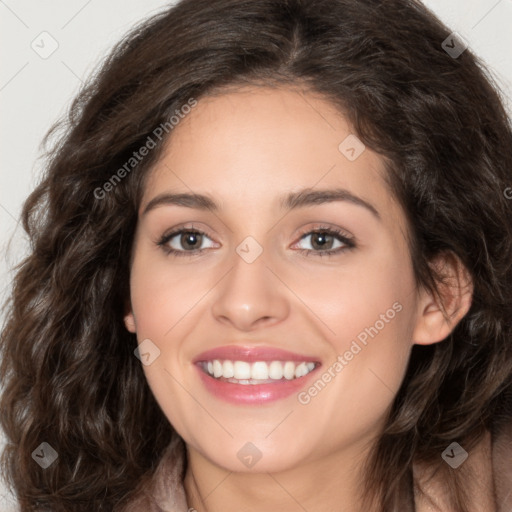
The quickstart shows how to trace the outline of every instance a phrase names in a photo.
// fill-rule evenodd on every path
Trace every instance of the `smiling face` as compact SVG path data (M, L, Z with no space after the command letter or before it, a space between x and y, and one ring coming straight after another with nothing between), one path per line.
M143 368L149 384L165 415L196 455L230 471L249 471L244 458L261 452L253 471L280 471L344 453L363 456L365 443L376 435L402 381L413 341L421 343L420 306L405 236L407 230L404 215L384 183L384 163L381 157L359 143L343 116L324 100L289 89L246 88L239 91L199 100L197 107L173 130L172 139L158 165L150 175L143 195L134 243L131 273L131 309L125 317L126 327L160 355Z

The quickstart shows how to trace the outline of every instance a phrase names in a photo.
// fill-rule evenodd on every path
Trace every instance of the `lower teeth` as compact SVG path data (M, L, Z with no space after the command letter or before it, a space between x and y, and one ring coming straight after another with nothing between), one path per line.
M294 380L297 378L295 377L292 379L285 379L284 377L280 379L269 379L265 380L249 379L241 379L229 378L219 377L215 380L237 384L248 385L252 385L272 383L283 381Z

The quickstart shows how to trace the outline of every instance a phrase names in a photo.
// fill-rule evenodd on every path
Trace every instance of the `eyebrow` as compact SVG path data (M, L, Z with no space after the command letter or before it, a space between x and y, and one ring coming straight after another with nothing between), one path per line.
M381 220L381 217L377 209L370 203L343 188L320 190L306 189L290 193L280 200L280 205L282 209L290 210L310 206L339 201L347 202L364 208L370 212L376 219ZM160 206L169 205L173 205L191 208L201 210L209 210L213 212L218 212L220 208L218 204L209 196L195 193L163 193L155 197L147 204L142 213L143 216L150 211Z

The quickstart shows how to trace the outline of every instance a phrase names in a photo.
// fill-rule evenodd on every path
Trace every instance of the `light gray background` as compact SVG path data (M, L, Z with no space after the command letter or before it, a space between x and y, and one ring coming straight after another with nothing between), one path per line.
M13 273L9 269L22 258L27 248L25 238L18 222L22 203L37 182L42 165L39 145L48 128L64 114L71 100L80 88L82 81L113 45L135 22L164 8L172 2L157 0L104 0L48 0L44 2L33 0L0 0L0 57L2 64L0 71L1 164L0 171L0 300L5 300ZM502 91L508 108L512 113L512 0L423 0L452 29L462 35L476 54L482 57L490 68L497 85ZM8 493L0 484L0 509L9 512L16 510L8 498ZM51 48L52 40L40 33L47 31L59 46L54 53L44 59L30 45L38 45L40 53ZM7 252L7 242L13 239Z

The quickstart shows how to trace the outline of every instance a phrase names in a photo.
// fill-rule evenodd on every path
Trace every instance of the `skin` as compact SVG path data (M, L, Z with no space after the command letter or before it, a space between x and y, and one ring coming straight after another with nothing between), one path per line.
M332 510L357 511L361 504L356 490L361 480L360 467L379 432L403 378L412 346L442 341L470 307L471 289L463 269L446 259L437 261L456 277L445 301L450 318L445 320L433 296L415 286L410 255L404 235L408 230L404 214L384 182L384 159L367 148L352 162L337 147L353 130L345 119L330 103L312 93L284 87L278 89L247 87L202 99L174 130L159 164L151 172L143 194L133 248L130 284L132 297L125 316L126 329L137 334L139 343L148 338L160 349L160 356L143 368L150 387L167 418L187 443L188 461L185 485L189 506L201 511ZM403 308L307 405L300 404L296 395L262 406L234 405L212 396L204 387L191 360L205 350L229 344L276 347L312 356L322 364L318 377L328 369L366 327L373 326L397 301ZM373 205L381 219L362 207L346 201L327 202L291 210L280 210L279 197L304 188L331 189L342 187ZM195 243L206 251L182 257L167 254L157 243L164 233L191 223L209 235ZM207 194L220 205L217 212L167 204L142 213L151 199L164 192ZM310 233L320 225L337 228L356 239L356 247L330 256L319 257L318 238ZM241 258L235 249L248 235L254 238L264 251L252 264ZM244 466L236 454L249 441L261 451L261 458L251 469ZM172 247L186 252L179 235L173 238ZM333 249L345 245L336 241ZM308 256L298 250L309 249Z

